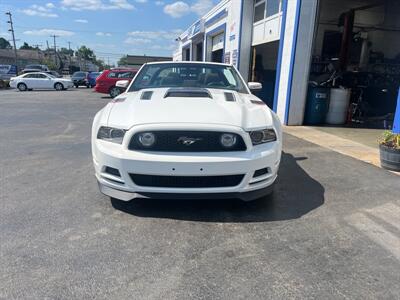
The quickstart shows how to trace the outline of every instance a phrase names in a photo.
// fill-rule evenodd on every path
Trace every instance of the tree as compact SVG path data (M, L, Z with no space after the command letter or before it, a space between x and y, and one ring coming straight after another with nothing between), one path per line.
M75 52L76 56L77 56L84 59L94 62L96 61L96 55L95 55L93 50L83 45Z
M59 52L64 55L68 55L73 56L74 51L72 49L68 49L63 47L61 48L60 48Z
M38 49L31 46L26 42L22 43L24 44L18 49L22 50L20 49L27 50L33 50Z
M5 39L1 37L0 38L0 49L11 49L11 44Z
M117 66L121 66L128 65L127 56L128 55L123 55L125 56L122 56L119 60L117 64L119 65Z

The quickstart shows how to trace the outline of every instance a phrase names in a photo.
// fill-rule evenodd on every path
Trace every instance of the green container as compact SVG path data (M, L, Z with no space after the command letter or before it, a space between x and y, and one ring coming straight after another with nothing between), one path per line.
M323 87L311 87L311 85L308 89L306 106L304 123L308 125L312 125L323 124L325 120L329 107L329 101L330 89Z

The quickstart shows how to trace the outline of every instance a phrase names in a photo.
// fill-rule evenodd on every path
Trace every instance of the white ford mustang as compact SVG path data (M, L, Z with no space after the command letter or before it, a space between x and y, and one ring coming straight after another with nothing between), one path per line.
M58 78L50 74L42 72L31 72L15 77L10 78L10 88L17 88L21 91L24 91L34 89L49 89L62 90L67 89L73 87L73 84L71 80L63 78Z
M271 193L280 163L282 146L282 128L278 117L259 99L251 93L249 88L260 88L261 84L253 83L247 85L234 67L224 64L185 62L146 63L140 70L125 92L113 100L97 113L93 121L92 134L92 150L95 173L102 193L116 199L127 201L138 198L237 198L247 201L257 199ZM128 83L119 81L120 86Z

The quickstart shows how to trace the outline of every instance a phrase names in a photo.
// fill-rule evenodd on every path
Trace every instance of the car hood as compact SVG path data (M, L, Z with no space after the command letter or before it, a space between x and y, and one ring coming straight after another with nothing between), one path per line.
M256 129L268 127L273 125L273 119L270 111L266 105L255 104L251 100L258 99L254 96L250 94L240 94L236 92L213 89L208 89L213 98L201 97L168 97L164 98L169 88L152 89L153 94L150 100L141 100L142 93L147 90L142 90L138 92L124 93L109 103L104 111L102 123L112 127L123 128L128 129L135 125L169 123L185 123L214 124L234 126L240 127L246 129ZM237 101L227 101L224 92L233 93Z

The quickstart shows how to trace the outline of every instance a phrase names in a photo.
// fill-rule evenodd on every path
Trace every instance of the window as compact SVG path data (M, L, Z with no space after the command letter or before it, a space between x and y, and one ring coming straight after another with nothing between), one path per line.
M36 78L40 79L44 79L48 78L46 75L42 74L36 74Z
M234 68L228 66L208 64L168 63L157 64L144 66L138 74L130 88L129 92L136 91L147 88L163 88L177 87L198 88L221 89L237 91L241 93L248 93L244 82L242 81Z
M269 17L274 15L278 13L279 13L280 9L280 4L281 0L267 0L266 15L266 17Z
M265 0L258 0L260 1L256 1L254 9L254 23L255 23L264 19L265 18L265 14L266 2Z
M36 78L35 75L36 74L28 74L30 73L26 74L26 75L22 77L25 78Z

